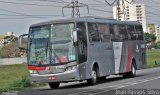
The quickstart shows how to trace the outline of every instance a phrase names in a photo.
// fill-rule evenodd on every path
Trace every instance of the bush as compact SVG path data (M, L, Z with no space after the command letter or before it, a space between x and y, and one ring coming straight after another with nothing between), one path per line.
M15 90L19 90L29 87L33 86L32 85L30 81L28 76L22 76L22 78L15 81L10 85L11 89Z
M30 81L28 76L22 76L21 78L16 80L11 84L10 83L9 87L2 89L0 89L0 92L5 92L12 91L16 91L20 90L31 87L33 86Z

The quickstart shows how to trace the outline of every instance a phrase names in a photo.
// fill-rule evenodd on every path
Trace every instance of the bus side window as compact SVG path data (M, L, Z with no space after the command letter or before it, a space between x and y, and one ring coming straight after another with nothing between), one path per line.
M137 40L143 40L143 31L142 26L135 26L136 31L137 35Z
M130 40L136 40L136 33L134 27L135 26L127 25L128 38Z
M110 29L109 24L98 24L98 30L100 37L100 38L102 42L109 42L110 40Z
M119 25L119 39L123 41L123 40L127 40L128 39L127 34L126 25Z
M111 41L115 41L114 34L114 28L113 30L114 26L113 28L114 25L110 24L110 35Z
M113 33L114 39L115 41L119 41L119 34L120 36L119 31L119 25L113 25Z
M96 42L100 41L99 38L98 32L97 25L93 23L88 23L88 27L89 39L90 42Z

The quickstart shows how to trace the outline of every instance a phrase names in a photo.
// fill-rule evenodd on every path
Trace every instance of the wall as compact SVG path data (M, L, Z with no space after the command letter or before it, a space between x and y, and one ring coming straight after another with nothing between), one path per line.
M27 63L27 58L3 58L5 59L0 59L0 65L9 65L18 64Z

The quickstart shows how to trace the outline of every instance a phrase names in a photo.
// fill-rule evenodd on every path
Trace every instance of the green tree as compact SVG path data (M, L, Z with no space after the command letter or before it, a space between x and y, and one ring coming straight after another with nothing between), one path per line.
M144 34L145 36L146 43L148 43L155 42L156 38L156 36L154 34L150 33L146 33Z
M159 40L156 44L156 48L159 49L160 49L160 42Z

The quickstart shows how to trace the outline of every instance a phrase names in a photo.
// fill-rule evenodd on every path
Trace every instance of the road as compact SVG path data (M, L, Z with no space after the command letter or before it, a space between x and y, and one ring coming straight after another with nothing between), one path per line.
M61 84L59 89L53 90L49 88L49 86L33 89L29 90L25 90L18 93L18 95L148 95L160 95L160 67L157 68L147 69L137 71L137 76L134 78L124 78L120 76L111 76L109 77L104 81L99 82L97 85L91 86L89 86L85 83L87 82L79 82L63 83Z

